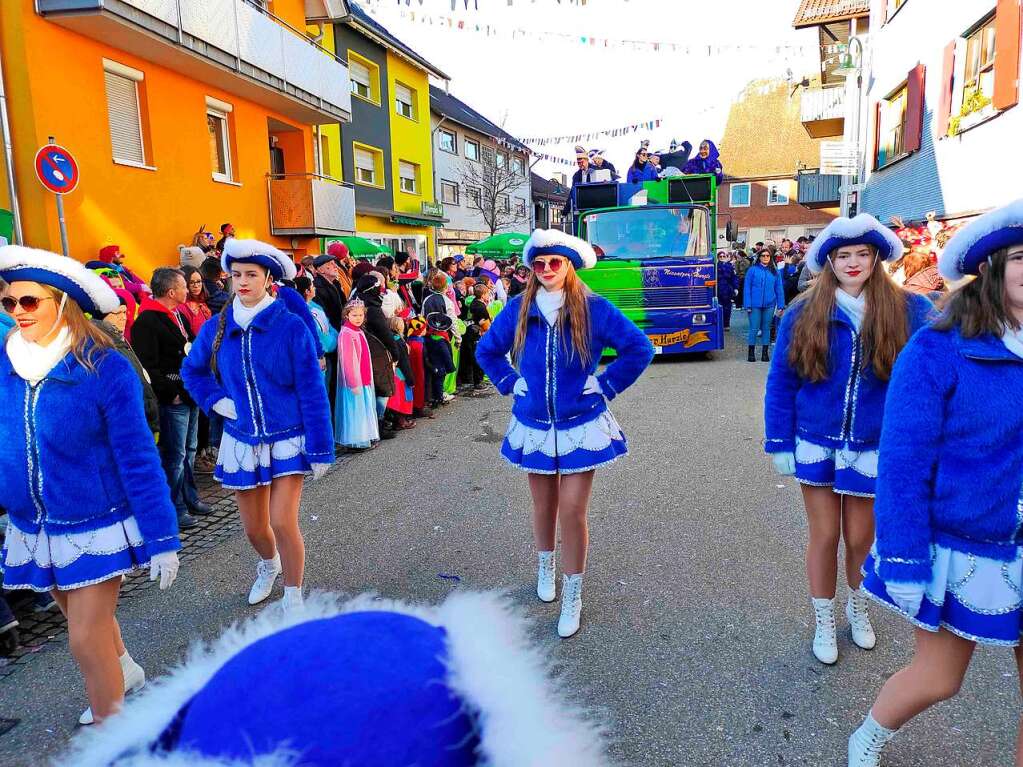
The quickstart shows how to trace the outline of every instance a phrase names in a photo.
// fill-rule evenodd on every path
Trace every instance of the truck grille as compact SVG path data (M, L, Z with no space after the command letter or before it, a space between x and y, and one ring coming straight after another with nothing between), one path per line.
M600 291L604 296L618 307L624 309L654 309L710 307L712 300L712 289L701 286L674 286L668 287L606 290Z

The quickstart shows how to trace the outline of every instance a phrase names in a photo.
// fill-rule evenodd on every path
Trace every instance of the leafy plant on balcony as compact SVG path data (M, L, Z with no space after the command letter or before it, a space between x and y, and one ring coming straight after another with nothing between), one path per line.
M960 133L962 128L962 120L972 114L980 112L992 103L990 98L985 95L982 91L975 87L965 89L962 104L959 114L950 118L947 135L951 137Z

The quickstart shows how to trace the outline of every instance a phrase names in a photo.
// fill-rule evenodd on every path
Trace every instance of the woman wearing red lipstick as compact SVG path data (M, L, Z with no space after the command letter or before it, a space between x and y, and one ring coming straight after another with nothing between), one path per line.
M862 214L852 219L837 218L815 241L807 256L807 267L818 276L812 288L800 296L783 317L765 393L766 451L771 454L777 473L795 476L800 483L809 527L806 566L816 623L813 651L820 663L833 664L838 658L834 606L837 576L837 548L844 537L848 595L846 612L855 645L870 650L876 642L861 588L861 569L874 537L873 499L877 472L877 452L888 382L896 357L914 331L926 323L932 307L925 297L910 294L897 287L878 262L898 260L902 253L902 242L871 215Z

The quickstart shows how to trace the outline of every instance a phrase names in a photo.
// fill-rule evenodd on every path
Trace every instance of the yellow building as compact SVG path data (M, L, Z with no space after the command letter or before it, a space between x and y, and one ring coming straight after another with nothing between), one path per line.
M350 4L351 15L334 26L335 54L351 63L352 123L341 127L343 175L355 185L357 233L390 249L393 253L412 252L424 263L435 260L436 229L445 222L435 194L431 128L429 78L447 81L448 77L377 23L353 0Z
M73 153L81 169L80 185L63 199L71 255L88 262L106 244L119 244L133 269L146 276L155 266L178 263L177 245L188 244L201 224L218 236L221 223L234 223L238 236L263 238L299 256L318 251L318 238L354 232L354 188L341 183L341 166L323 168L339 152L337 124L351 121L351 103L347 62L332 53L332 21L349 13L343 0L147 0L4 0L0 5L0 49L7 109L1 115L10 131L12 151L0 161L0 207L18 210L23 243L59 252L61 243L54 196L37 181L32 158L50 136Z

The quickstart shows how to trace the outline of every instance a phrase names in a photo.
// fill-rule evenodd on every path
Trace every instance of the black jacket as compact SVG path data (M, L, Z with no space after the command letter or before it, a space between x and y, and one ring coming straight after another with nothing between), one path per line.
M173 318L161 311L153 309L143 309L133 324L131 332L132 339L131 346L148 375L160 405L171 405L177 396L186 404L194 404L183 384L180 374L182 363L186 355L186 344L193 340L186 322L176 323Z
M343 291L337 283L317 273L314 279L315 291L314 301L322 307L332 327L336 330L340 330L343 324L342 312L346 301Z
M365 333L371 357L371 365L373 373L375 391L375 395L379 397L392 397L395 391L394 382L394 369L393 364L394 358L378 337L370 333Z
M147 424L150 430L155 436L160 431L159 403L144 368L129 344L114 326L104 321L94 319L93 323L102 330L111 340L117 350L131 363L139 378L142 387L144 408Z
M388 326L387 319L382 310L382 297L379 292L375 279L368 276L360 279L356 287L359 298L366 304L366 315L363 330L368 334L375 336L387 350L394 362L399 356L397 345L392 332ZM364 282L367 278L370 282Z

